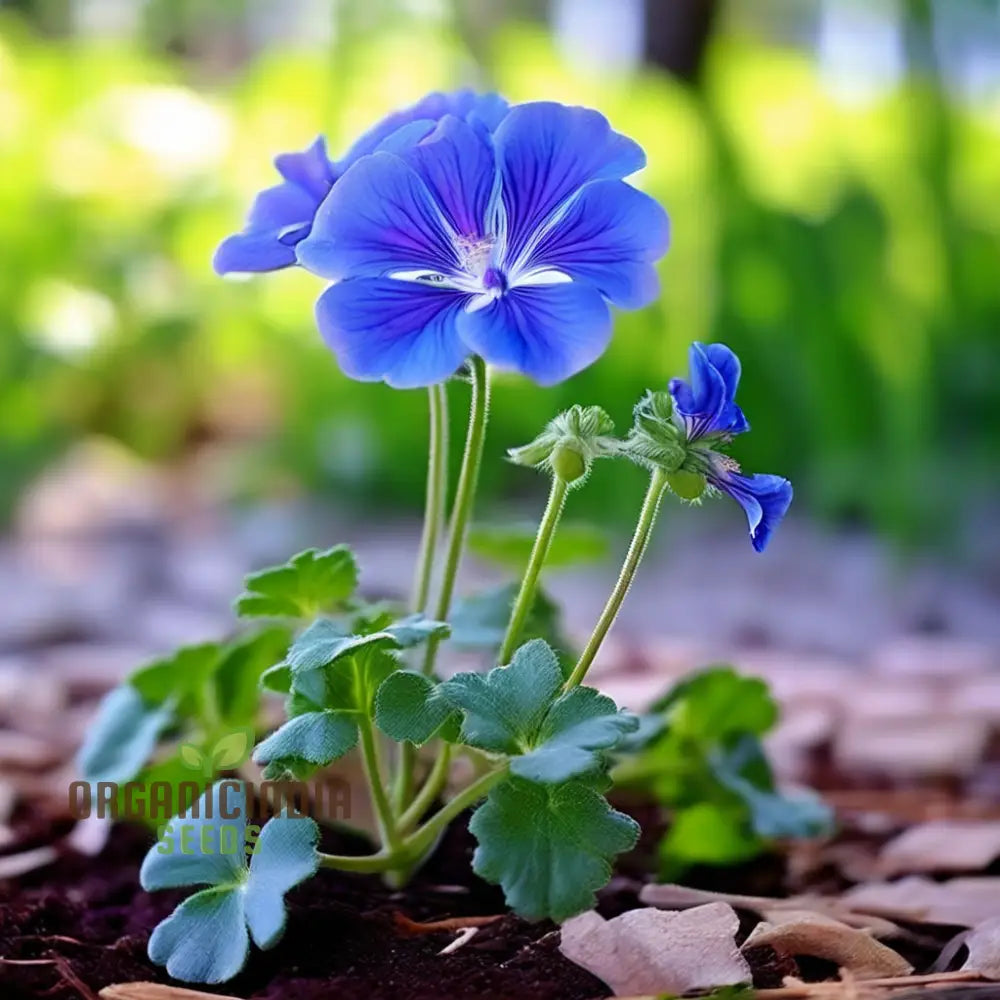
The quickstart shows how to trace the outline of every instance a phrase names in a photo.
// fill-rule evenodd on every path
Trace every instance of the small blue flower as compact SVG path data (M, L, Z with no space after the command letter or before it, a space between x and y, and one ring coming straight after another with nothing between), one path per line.
M253 202L244 231L225 239L216 252L213 264L218 274L272 271L296 264L295 246L310 233L317 210L338 179L360 158L379 149L393 149L417 142L431 131L437 121L447 114L455 115L488 130L495 129L509 109L505 100L496 94L478 95L468 89L449 94L431 93L409 108L388 115L356 141L341 160L334 162L329 159L324 138L320 136L305 151L279 155L274 161L283 183L262 191Z
M793 490L789 480L773 475L743 475L735 460L715 449L726 445L736 435L749 430L749 423L734 400L742 368L737 357L726 345L693 343L689 352L691 380L672 379L668 387L673 403L674 420L686 439L687 457L683 468L700 473L716 489L729 495L742 506L747 515L753 547L758 553L764 550L772 533L785 514L792 500Z
M657 203L622 180L645 165L644 152L633 140L614 132L601 114L588 109L541 102L513 107L492 132L478 122L446 114L431 133L414 144L362 157L338 182L317 213L311 234L296 246L300 264L335 283L321 297L316 309L319 329L347 374L361 380L383 380L399 388L427 385L449 377L472 352L497 366L522 372L543 385L559 382L592 363L605 349L612 333L608 302L626 308L642 307L657 297L658 283L653 263L665 252L668 240L668 217Z

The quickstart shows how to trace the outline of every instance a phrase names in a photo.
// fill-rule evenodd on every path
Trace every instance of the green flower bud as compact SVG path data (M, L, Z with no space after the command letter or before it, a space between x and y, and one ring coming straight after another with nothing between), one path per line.
M619 454L621 443L613 435L614 425L607 413L599 407L576 405L554 418L537 438L529 444L508 450L508 457L514 463L547 470L568 484L577 483L584 479L595 459Z
M568 484L574 483L588 473L588 464L584 455L575 445L568 442L561 442L554 450L551 455L550 464L553 474Z
M640 464L657 467L671 473L680 469L688 455L683 432L673 421L673 402L668 391L648 391L636 406L634 412L634 425L625 443L624 450L627 455Z
M681 499L692 501L699 499L703 494L707 484L703 475L695 472L684 470L680 470L666 475L666 479L671 490Z

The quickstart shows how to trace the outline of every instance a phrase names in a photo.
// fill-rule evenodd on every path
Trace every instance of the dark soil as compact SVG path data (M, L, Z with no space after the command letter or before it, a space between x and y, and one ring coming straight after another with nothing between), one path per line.
M408 934L397 925L397 913L416 921L506 913L501 892L470 874L473 841L462 827L455 828L423 871L402 893L386 888L378 878L324 871L289 894L289 924L283 941L269 953L254 950L242 975L220 987L198 987L205 991L258 1000L379 1000L458 1000L488 997L492 1000L583 1000L609 995L603 983L561 956L553 923L530 924L509 915L483 928L454 954L438 955L455 937L454 931ZM2 1000L90 1000L107 984L133 981L170 982L165 970L149 962L145 950L150 931L188 894L184 891L147 894L138 886L138 869L152 836L144 829L119 825L98 859L69 856L20 880L18 887L0 887L0 992ZM613 891L622 897L612 908L634 907L634 891L625 885ZM329 843L332 850L350 848L342 840Z

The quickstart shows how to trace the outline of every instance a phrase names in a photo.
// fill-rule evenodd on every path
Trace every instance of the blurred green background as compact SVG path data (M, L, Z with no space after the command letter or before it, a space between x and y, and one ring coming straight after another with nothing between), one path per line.
M77 438L111 436L145 457L170 463L207 444L224 446L234 496L250 498L313 492L359 502L414 509L423 495L426 395L355 383L342 378L311 323L320 280L294 270L237 283L216 278L209 265L216 242L239 227L254 192L274 182L270 158L326 132L335 155L378 116L433 89L467 85L499 89L513 101L547 98L596 106L647 149L649 165L636 181L662 201L672 217L673 247L661 266L663 291L656 306L618 317L613 347L598 364L555 390L504 377L497 382L484 487L495 500L542 488L535 478L500 461L505 447L525 442L559 409L575 401L605 405L624 431L640 391L684 370L690 340L724 340L744 358L742 403L755 427L733 450L749 471L784 473L795 481L799 508L838 522L862 523L904 543L961 542L964 528L996 505L1000 440L1000 3L990 0L903 3L856 0L519 0L294 0L22 0L0 4L0 506L8 513L26 483ZM630 519L638 500L618 465L597 472L576 511ZM455 388L452 411L456 438L464 425L462 390Z

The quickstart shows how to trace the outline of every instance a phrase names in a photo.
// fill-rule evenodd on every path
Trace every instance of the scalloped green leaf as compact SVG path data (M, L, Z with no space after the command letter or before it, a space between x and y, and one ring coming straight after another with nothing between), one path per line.
M460 741L478 749L511 757L511 773L536 782L555 783L602 768L605 753L638 727L638 719L629 713L619 711L613 700L591 688L577 687L559 695L563 679L555 653L544 641L535 639L518 648L509 666L492 670L486 675L463 672L440 685L440 694L464 714Z
M114 688L103 699L95 719L91 724L76 758L77 767L85 780L123 783L132 780L151 759L160 736L175 720L171 703L149 705L134 687L127 683Z
M257 746L253 754L254 761L260 764L274 765L274 769L286 770L300 775L303 763L314 768L327 765L345 754L356 745L358 738L357 722L351 715L338 711L323 710L303 713L292 718Z
M245 592L235 601L235 609L240 617L308 618L341 608L354 594L358 581L358 568L353 554L347 546L340 545L324 551L309 549L295 555L286 563L266 568L245 578Z
M486 801L474 814L468 827L479 843L473 858L473 868L480 877L503 888L508 905L524 919L563 921L594 906L596 892L611 878L613 857L635 846L640 827L629 817L612 809L591 783L577 780L555 785L543 785L513 777L492 789Z
M144 860L139 878L146 891L192 885L209 886L186 900L153 930L148 947L149 958L178 980L215 984L236 976L247 959L250 939L263 950L274 946L282 936L286 920L284 897L288 890L314 873L318 866L318 828L312 819L281 815L259 828L246 826L245 786L238 782L223 782L212 787L183 815L172 819Z
M397 671L386 678L379 688L375 700L375 722L381 731L397 742L407 741L419 746L439 734L450 741L457 739L461 716L444 696L436 683L422 674L411 671Z

